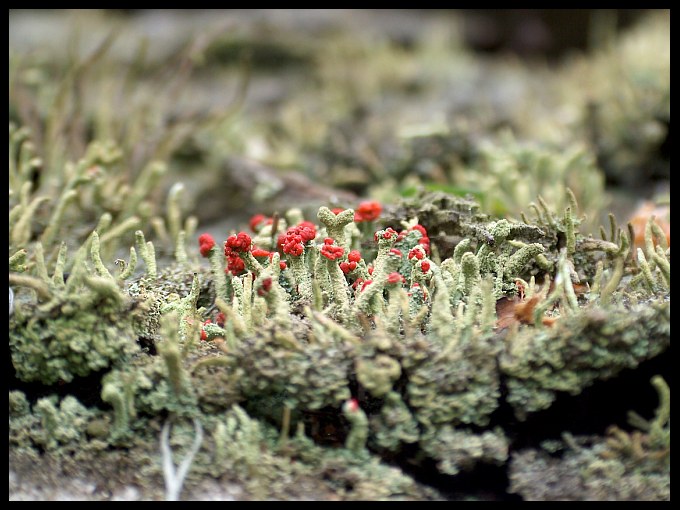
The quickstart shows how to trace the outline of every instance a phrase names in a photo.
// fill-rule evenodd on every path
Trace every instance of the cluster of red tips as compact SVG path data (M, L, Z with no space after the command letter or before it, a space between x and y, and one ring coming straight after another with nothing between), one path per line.
M340 269L342 270L344 274L347 274L356 269L357 265L357 263L353 261L352 262L344 261L339 264Z
M383 233L382 235L383 239L389 240L398 235L396 231L390 227L388 227Z
M420 266L423 273L427 273L430 269L430 262L426 261L422 261Z
M201 329L200 338L201 341L206 341L207 339L207 332L203 329ZM213 322L209 319L208 318L205 322L204 320L203 326L208 325L206 324L210 324Z
M259 233L262 228L266 225L269 225L273 223L273 218L264 216L263 214L256 214L249 219L249 224L251 231L255 233Z
M396 231L390 227L389 227L383 231L381 232L383 233L377 232L374 235L374 241L378 242L378 234L380 233L380 236L384 239L389 240L398 235Z
M245 264L243 260L235 252L227 255L227 266L224 272L228 272L234 275L239 275L245 271Z
M272 278L270 277L266 277L268 278L263 279L260 287L257 291L258 296L264 296L269 293L272 287Z
M376 201L367 201L361 203L355 211L354 220L356 222L364 222L376 220L380 215L382 211L382 207L380 203Z
M348 253L348 261L340 263L340 267L343 273L347 274L352 271L356 269L358 262L362 259L360 252L357 250L353 250Z
M348 260L351 262L356 262L358 263L361 259L361 253L357 250L351 250L348 254Z
M268 256L271 261L273 253L252 245L252 239L246 232L239 232L228 237L224 244L224 252L227 262L225 271L234 275L239 275L245 271L245 263L240 255L250 251L254 257L264 258ZM209 233L204 233L199 236L199 249L202 256L207 257L216 244L214 239ZM314 225L309 222L304 222L294 229L300 230L300 238L301 242L313 239L316 234ZM271 218L267 218L262 215L256 215L251 220L251 229L254 225L271 223ZM286 263L280 260L279 265L281 270L286 268Z
M304 250L303 242L299 235L285 234L282 245L282 249L284 253L295 256L301 256Z
M347 401L346 402L346 407L348 411L353 413L358 411L359 409L359 404L357 400L353 398Z
M225 316L223 312L219 312L216 317L215 323L219 326L223 327L226 320ZM203 322L203 326L200 335L200 339L203 341L207 340L207 333L203 327L208 324L212 324L212 320L208 319Z
M430 252L430 240L427 233L426 228L419 224L415 224L410 230L418 230L422 235L418 243L424 247L427 254L431 253Z
M391 248L393 249L390 249L389 254L397 256L401 258L403 255L401 251L395 248Z
M205 233L200 235L198 239L199 245L199 251L203 257L208 257L210 252L215 245L216 244L214 239L209 233Z
M345 209L338 207L336 208L331 209L331 212L337 216L338 214L342 213Z
M416 247L410 250L408 256L409 260L413 259L414 257L419 260L422 260L425 256L423 252Z
M326 238L322 246L320 251L321 255L325 257L330 260L336 260L340 258L344 255L344 248L334 245L334 240L331 238Z
M219 326L222 327L223 327L226 320L225 314L223 312L219 312L216 317L216 321Z
M363 292L366 288L369 285L373 283L373 280L366 280L361 282L361 287L360 291Z
M398 284L405 283L405 279L401 274L397 272L393 272L388 275L387 279L387 283L390 284Z
M251 252L254 257L258 258L271 257L272 253L268 251L254 246Z
M297 226L297 228L300 229L300 233L303 238L304 242L311 241L315 238L317 233L316 230L316 224L306 220L301 222Z
M295 256L301 256L304 250L304 243L313 240L316 236L316 228L314 224L308 221L302 221L298 226L289 227L285 233L279 236L278 243L283 252Z
M251 237L247 233L243 232L238 233L230 236L225 243L225 256L227 253L227 249L242 253L250 250L252 242Z
M231 235L224 244L224 252L227 259L227 271L235 275L242 273L245 269L245 264L238 254L249 251L251 249L252 241L251 237L242 231L237 234Z
M409 232L418 230L417 231L421 233L421 237L418 241L418 244L422 245L428 255L430 252L430 240L427 234L426 228L419 224L417 224L407 230L402 230L399 234L396 241L398 242L404 239Z

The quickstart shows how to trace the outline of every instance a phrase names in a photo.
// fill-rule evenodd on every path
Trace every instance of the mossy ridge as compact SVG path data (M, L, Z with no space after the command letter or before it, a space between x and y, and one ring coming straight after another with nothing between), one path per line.
M221 413L239 412L243 423L276 423L276 408L294 410L294 426L304 413L341 407L358 387L372 395L366 402L370 419L350 426L365 427L364 442L398 453L405 444L418 444L424 454L438 460L439 469L448 475L471 469L477 462L506 463L509 444L501 429L481 431L500 402L500 377L505 378L509 393L506 398L520 418L549 406L556 391L576 393L597 379L606 379L664 351L669 345L669 305L661 295L644 304L617 302L607 305L609 314L597 307L598 297L567 307L571 277L554 237L544 233L560 229L554 215L537 226L479 219L471 206L464 215L455 215L458 230L476 235L477 251L470 237L463 243L471 252L453 254L450 274L438 273L438 266L415 244L410 278L421 282L427 293L418 315L412 316L408 297L397 292L375 293L374 303L339 322L307 307L291 323L273 312L256 318L252 313L278 283L270 277L268 287L247 285L249 273L238 279L232 276L233 302L217 301L217 307L229 317L224 328L213 328L218 342L195 342L201 314L207 313L205 306L197 307L200 294L210 308L212 272L197 274L194 266L185 262L132 281L125 290L103 284L115 279L101 268L96 241L91 249L94 266L103 282L93 288L109 298L85 302L116 317L134 299L156 299L159 305L139 309L157 317L158 326L144 333L156 337L159 356L138 353L131 364L115 369L103 378L102 400L114 406L113 415L86 412L78 430L85 428L109 444L133 446L150 423L167 414L180 424L190 418L202 420L209 434L222 428L215 421ZM549 295L561 302L558 318L550 328L523 324L501 340L494 331L494 289L511 298L518 289L493 282L514 282L526 273L527 262L508 264L523 249L511 232L530 240L550 240L539 250L555 259L563 282ZM452 277L458 272L455 258L481 260L464 271L477 271L478 287ZM43 430L60 412L46 401L35 409ZM54 329L33 317L21 331L63 334L64 328ZM389 228L376 234L384 245L377 258L387 257L397 232ZM93 332L107 324L86 309L73 307L80 322L90 320ZM377 457L363 449L350 463L360 470L368 470ZM238 405L253 400L269 403L247 419ZM45 371L42 382L51 385L68 373ZM21 325L31 303L22 303L12 322ZM390 263L384 267L378 262L373 277L405 266ZM31 352L15 341L15 364ZM134 338L132 317L125 321L128 346ZM455 218L428 202L433 217ZM48 306L35 304L53 313L65 305L52 299ZM117 366L137 350L111 357ZM359 299L361 291L353 293L342 276L350 301ZM303 298L283 290L282 298L292 302ZM194 462L199 474L204 455L200 451ZM301 269L314 278L313 268L302 262ZM16 441L39 446L36 437ZM89 437L79 433L74 441L87 442ZM271 453L288 442L284 435ZM67 287L55 287L47 292L66 292ZM446 206L448 199L440 196L435 203ZM262 487L252 486L253 494L262 495ZM67 293L61 297L67 303L76 298ZM581 239L577 232L570 232L576 243ZM18 371L21 378L38 377ZM319 250L319 245L309 244L308 250ZM19 415L31 421L25 409ZM500 268L513 268L507 275ZM345 494L350 499L360 492Z

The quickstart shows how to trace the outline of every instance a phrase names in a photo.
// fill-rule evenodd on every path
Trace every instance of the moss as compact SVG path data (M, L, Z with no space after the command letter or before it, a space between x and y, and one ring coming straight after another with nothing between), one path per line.
M652 500L656 501L670 500L670 422L666 413L670 402L668 387L660 376L656 376L651 380L659 395L659 405L654 420L647 422L631 411L630 423L639 429L629 433L616 426L609 426L606 437L573 437L567 434L550 449L561 451L559 456L550 455L546 446L543 450L527 449L513 454L510 471L511 491L519 493L527 500L559 499L564 500Z
M398 362L389 356L380 354L372 359L358 359L356 365L357 381L375 397L382 397L391 391L393 383L398 380L401 374L401 368Z
M443 473L454 475L463 470L471 470L478 462L502 464L508 459L508 440L500 429L489 430L480 434L464 429L457 429L449 425L432 429L426 429L419 442L423 448L438 464L438 469Z
M669 303L660 296L642 305L619 301L607 305L622 279L613 275L605 286L606 299L595 296L580 304L571 280L575 265L554 239L573 234L576 248L581 236L561 229L562 222L572 222L569 210L561 218L544 207L540 226L469 216L458 227L469 236L440 264L427 257L417 235L407 241L419 255L410 259L411 297L406 296L402 282L388 282L388 275L402 268L403 257L392 251L398 233L390 228L377 231L378 248L373 265L373 284L353 294L347 276L336 267L332 292L326 291L327 309L293 308L297 275L293 274L293 286L278 285L278 259L253 274L230 278L234 294L230 304L215 295L210 283L214 268L196 269L187 261L160 270L157 275L133 279L122 292L101 259L97 234L92 237L91 252L97 276L90 276L86 265L77 275L86 291L76 294L81 287L49 278L46 268L36 277L13 277L36 291L47 303L22 303L12 320L24 334L42 331L44 348L27 351L27 341L12 340L13 362L19 363L31 353L31 363L17 369L18 377L50 384L101 369L113 368L102 380L101 398L113 408L102 417L81 420L70 437L58 431L59 413L70 412L45 399L36 408L38 421L29 417L18 395L14 398L14 421L48 433L13 434L18 445L47 444L52 449L87 438L119 447L132 446L151 421L167 413L179 421L203 421L217 451L212 461L199 451L194 459L195 475L224 473L210 463L238 457L229 441L259 453L274 435L263 424L286 415L277 447L288 448L287 430L307 413L331 409L338 421L341 407L349 424L344 447L336 457L314 447L309 463L287 473L291 476L309 476L315 469L336 470L354 488L343 495L350 500L369 489L388 498L392 492L374 486L370 477L384 470L368 448L398 454L405 445L415 445L422 456L433 459L441 472L452 476L482 463L505 464L510 444L502 429L483 430L503 401L510 404L519 418L550 406L559 391L576 394L596 380L609 378L662 352L669 346ZM516 294L517 285L540 253L554 260L557 272L554 290L537 293L534 280L520 287L544 299L533 314L539 317L557 300L561 307L551 328L524 324L501 337L494 330L496 297ZM247 456L240 476L253 478L250 488L258 497L277 493L279 488L265 489L262 484L282 482ZM65 340L66 324L83 324L102 337L87 336L96 348L107 338L106 351L89 350L85 356ZM199 322L213 305L225 314L224 325L210 324L203 327L207 342L199 342ZM348 400L355 384L376 402L363 410L357 400ZM137 352L135 332L153 340L156 354ZM614 255L617 267L624 264L626 236L621 236ZM176 494L184 482L175 476L165 468L170 494ZM282 459L272 449L269 466L281 466ZM306 276L322 277L332 268L326 264L325 274L320 266ZM119 317L134 301L138 312ZM344 306L334 296L343 291L348 301ZM396 477L394 490L410 481ZM505 379L507 395L501 393L501 377ZM660 293L665 289L654 287L645 291ZM602 262L598 281L605 279ZM89 311L97 305L98 319ZM25 318L28 310L39 317ZM218 417L227 412L226 423Z
M67 296L57 300L49 311L35 305L24 304L17 310L12 319L13 326L10 331L10 353L18 378L25 381L38 381L51 386L59 381L70 382L76 377L86 376L124 362L138 350L134 331L127 307L93 296L93 304L98 305L96 314L89 308L82 308L82 300Z
M393 452L398 452L403 444L411 444L418 441L420 434L417 422L409 409L398 392L392 391L385 396L384 402L379 414L376 414L371 417L371 427L373 439L378 447Z
M96 410L86 408L74 397L69 395L60 400L56 395L40 398L32 406L28 402L24 394L18 391L12 391L10 395L10 445L28 449L38 447L42 449L59 453L63 451L71 451L87 444L90 426L99 414Z
M509 340L507 349L501 357L501 371L508 376L509 401L513 406L517 415L523 418L527 413L549 407L557 392L578 393L597 379L606 379L615 375L625 368L634 368L641 362L657 355L669 347L670 305L662 301L627 309L623 307L610 307L607 311L600 309L586 310L577 316L560 318L553 327L537 331L521 330Z
M25 394L20 391L11 391L9 394L9 442L10 446L16 446L20 448L26 448L30 449L33 445L32 435L34 434L34 430L38 428L40 421L38 417L31 413L31 408Z
M644 474L633 471L626 471L620 463L600 459L586 452L567 455L564 460L553 458L542 452L534 450L528 450L514 455L511 466L510 487L512 491L521 494L524 499L531 501L541 500L592 501L662 501L670 499L670 487L668 474Z
M495 365L494 348L486 345L481 341L479 346L474 345L460 349L453 349L446 353L436 347L429 352L428 360L408 370L409 382L407 389L407 400L414 409L418 421L426 425L449 423L487 425L490 414L497 408L500 389L498 373Z
M272 328L240 343L232 352L228 353L226 362L233 370L231 376L238 386L242 395L250 398L260 395L284 393L287 406L295 408L319 409L328 405L336 405L350 397L348 379L351 362L348 347L340 343L322 340L304 345L298 344L297 350L285 339L286 332Z

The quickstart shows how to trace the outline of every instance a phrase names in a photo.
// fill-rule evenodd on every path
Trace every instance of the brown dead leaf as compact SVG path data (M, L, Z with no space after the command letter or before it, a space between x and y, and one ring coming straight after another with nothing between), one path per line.
M517 297L499 299L496 304L497 319L496 328L501 329L509 327L516 323L534 325L534 310L543 297L538 293L526 300L521 300ZM552 326L557 319L550 317L542 317L542 323L547 326Z

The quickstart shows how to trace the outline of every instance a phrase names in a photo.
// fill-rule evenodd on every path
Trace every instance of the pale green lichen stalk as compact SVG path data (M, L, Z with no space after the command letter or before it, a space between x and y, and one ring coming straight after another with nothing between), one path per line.
M333 238L337 244L347 250L349 250L349 241L346 237L345 232L345 227L354 221L354 209L347 209L335 215L328 207L323 206L319 209L317 217L325 226L329 237Z
M105 369L128 360L138 350L132 326L135 315L129 313L130 298L122 292L111 276L96 276L97 272L104 274L108 273L98 257L96 232L92 237L92 254L98 269L91 274L85 264L85 245L78 251L71 276L65 285L63 273L66 260L66 247L61 246L52 279L44 267L37 270L38 277L10 273L10 283L33 289L44 304L24 303L17 307L13 320L17 326L10 331L10 353L20 379L28 381L40 381L45 384L53 384L60 380L68 382L75 378ZM38 248L38 261L42 257Z
M146 241L144 234L140 229L135 232L136 248L146 267L146 273L149 278L157 278L157 268L154 244L150 241Z
M356 454L360 455L365 453L366 442L368 438L368 420L366 414L358 405L357 400L349 400L344 403L342 408L343 414L351 424L351 429L345 441L345 447Z

